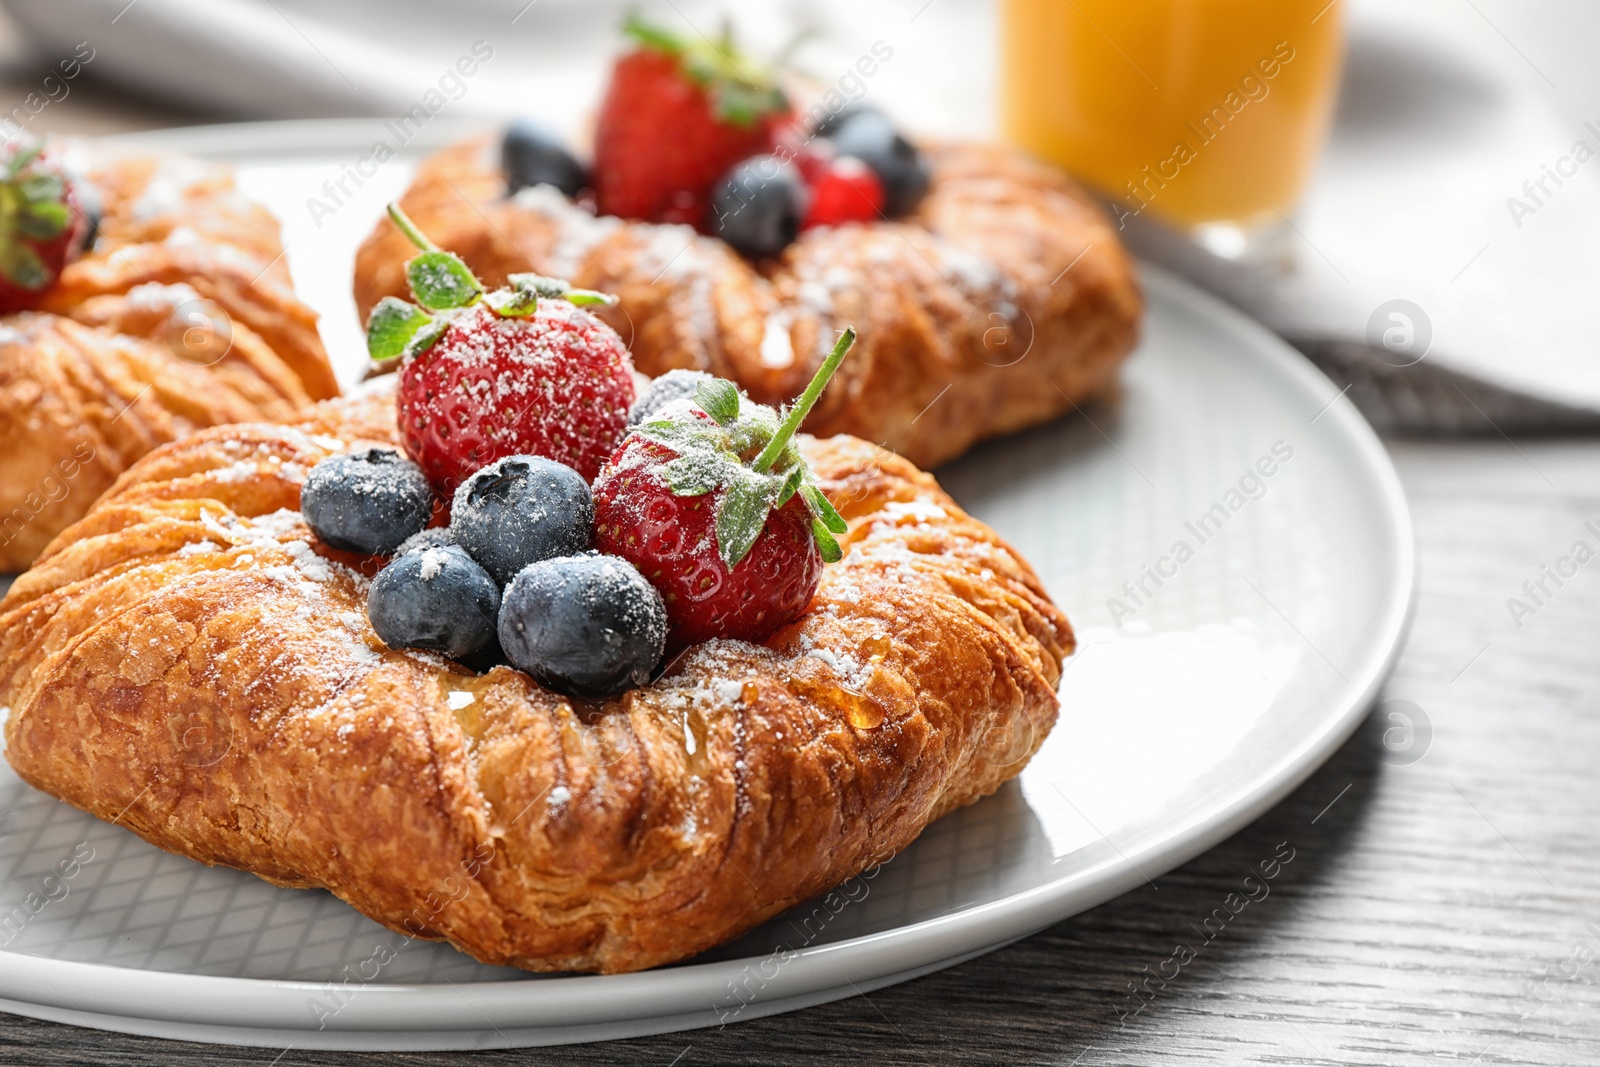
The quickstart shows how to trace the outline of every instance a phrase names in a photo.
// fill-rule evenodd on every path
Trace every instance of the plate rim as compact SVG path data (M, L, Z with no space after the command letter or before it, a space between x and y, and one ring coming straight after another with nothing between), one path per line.
M1232 790L1225 801L1165 826L1143 845L1011 896L923 921L795 952L751 1003L795 999L837 987L935 968L1000 946L1098 905L1197 856L1254 821L1305 781L1356 730L1397 660L1414 611L1417 578L1415 534L1401 481L1380 439L1344 394L1337 394L1320 415L1362 462L1360 472L1383 507L1372 526L1384 529L1389 572L1380 625L1362 645L1362 658L1317 717L1316 728L1290 746L1264 771ZM506 1027L523 1030L591 1023L627 1037L629 1021L700 1014L704 1026L718 1023L718 1009L744 1002L732 993L735 982L766 955L622 974L500 980L470 984L368 983L329 1020L328 1030L369 1035L368 1048L417 1048L415 1041L384 1045L382 1037ZM286 1029L316 1035L305 999L328 991L329 983L200 975L73 961L0 950L0 997L17 1004L211 1027ZM103 139L128 148L159 148L206 156L314 153L358 149L377 118L218 124L118 135ZM1140 260L1139 269L1148 298L1172 301L1239 340L1239 357L1271 369L1307 396L1336 393L1337 387L1290 345L1255 320L1166 270ZM478 119L431 123L411 144L433 148L489 123ZM608 984L604 998L588 992L600 981ZM70 1000L57 986L69 982L76 996Z

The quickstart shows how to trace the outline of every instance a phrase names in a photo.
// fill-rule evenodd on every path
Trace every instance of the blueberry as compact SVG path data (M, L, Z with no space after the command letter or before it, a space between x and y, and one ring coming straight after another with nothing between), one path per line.
M660 594L631 563L619 557L591 553L552 559L533 564L517 574L505 591L498 626L500 642L510 662L548 687L577 697L606 697L648 682L664 651L667 628L666 611Z
M831 135L838 155L858 157L873 170L883 185L886 215L897 216L911 212L929 189L930 169L926 159L893 125L880 111L863 109L838 122Z
M590 184L586 170L558 138L544 127L528 119L518 119L506 130L501 147L501 163L509 192L514 193L523 187L544 184L552 185L569 197L573 197Z
M679 399L692 398L700 383L713 381L713 376L704 372L684 369L673 369L654 379L636 400L629 413L628 427L636 427L660 412L669 404Z
M449 527L431 527L423 530L408 538L395 549L393 555L398 557L431 548L451 546L456 544L453 532Z
M733 168L714 188L709 207L710 230L742 254L752 257L775 255L794 241L806 210L808 193L798 169L772 155L752 156Z
M301 489L301 511L307 523L324 542L338 549L377 555L389 555L403 542L423 529L429 518L435 501L430 484L420 468L391 449L373 449L333 456L316 464Z
M525 567L541 560L581 552L589 547L595 508L589 486L575 470L556 462L536 456L510 456L479 470L458 488L453 503L451 528L457 543L503 585Z
M486 571L457 546L430 548L396 557L372 582L368 594L368 617L379 637L392 648L420 648L439 652L459 660L488 647L494 640L501 597L499 586Z

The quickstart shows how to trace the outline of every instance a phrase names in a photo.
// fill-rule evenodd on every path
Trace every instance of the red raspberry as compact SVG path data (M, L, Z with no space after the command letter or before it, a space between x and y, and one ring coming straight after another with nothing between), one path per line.
M75 184L35 138L18 137L0 150L0 314L37 307L41 293L58 278L63 268L82 249L90 224Z
M716 182L740 160L771 150L780 127L791 119L789 104L768 73L730 49L699 40L688 41L630 19L626 32L643 46L617 60L596 124L593 176L598 208L602 213L643 220L704 225L709 194Z
M812 197L802 229L853 222L869 222L879 218L885 201L882 183L872 169L862 161L852 156L840 156L829 161L824 168L808 178L812 189Z
M623 437L635 390L631 358L617 333L578 304L614 303L614 298L530 274L511 275L511 287L487 293L459 257L436 248L395 205L389 207L390 218L423 251L407 264L408 279L421 308L392 297L379 302L367 324L369 353L378 361L404 355L397 392L397 424L405 449L447 500L467 477L486 465L511 455L538 455L569 466L590 482Z
M791 439L853 342L855 333L848 328L807 389L781 420L771 409L744 401L730 382L712 379L696 388L695 407L682 400L644 422L611 457L594 486L596 548L629 560L661 592L669 623L669 649L721 637L760 642L802 615L820 581L823 562L841 557L834 535L847 527L820 491Z

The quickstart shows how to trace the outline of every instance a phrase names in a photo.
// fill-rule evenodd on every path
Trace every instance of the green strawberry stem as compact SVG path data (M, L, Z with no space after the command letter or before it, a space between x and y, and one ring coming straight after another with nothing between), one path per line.
M429 239L401 209L397 203L391 202L387 208L387 213L395 225L416 247L425 252L437 252L442 250Z
M675 55L683 51L684 43L681 37L662 28L646 22L638 17L636 13L630 12L626 17L623 29L624 34L639 43Z
M648 23L630 13L623 26L624 34L643 47L676 58L684 75L709 93L717 117L738 127L749 128L762 118L788 111L789 104L770 65L755 61L736 48L733 39L731 22L725 22L721 38L717 42L698 34L698 39L687 39L671 31Z
M832 350L801 395L787 413L771 439L752 465L756 473L766 473L781 456L792 438L821 395L833 375L853 345L857 335L853 327L846 327Z

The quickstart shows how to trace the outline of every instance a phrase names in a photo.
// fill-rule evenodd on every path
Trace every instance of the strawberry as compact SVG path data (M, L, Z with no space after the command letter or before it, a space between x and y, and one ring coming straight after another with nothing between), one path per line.
M624 30L640 46L618 59L596 125L593 176L598 209L605 214L640 220L704 225L709 193L716 181L742 159L771 150L780 129L792 119L789 104L768 70L736 52L726 36L721 44L687 40L630 18Z
M510 287L488 293L459 257L436 248L395 205L389 205L390 218L423 251L407 264L408 279L419 306L391 297L375 306L367 324L368 350L375 360L404 357L397 389L397 419L404 448L447 500L461 482L484 466L510 455L537 455L571 466L589 482L622 438L635 393L631 360L620 336L583 306L613 303L615 298L528 273L512 275Z
M831 160L819 171L809 178L812 196L801 229L852 222L875 221L881 213L885 200L882 183L870 167L856 157L840 156Z
M72 180L45 152L41 140L17 137L0 152L0 312L7 313L37 306L39 294L57 279L63 267L83 248L90 224Z
M628 559L662 593L669 624L669 647L677 649L718 637L760 642L802 614L819 584L823 563L838 560L842 553L834 535L846 532L846 524L819 489L792 438L854 341L854 330L846 329L828 358L792 408L781 414L743 399L732 383L716 378L698 385L693 404L681 400L639 427L610 458L594 486L596 549Z

